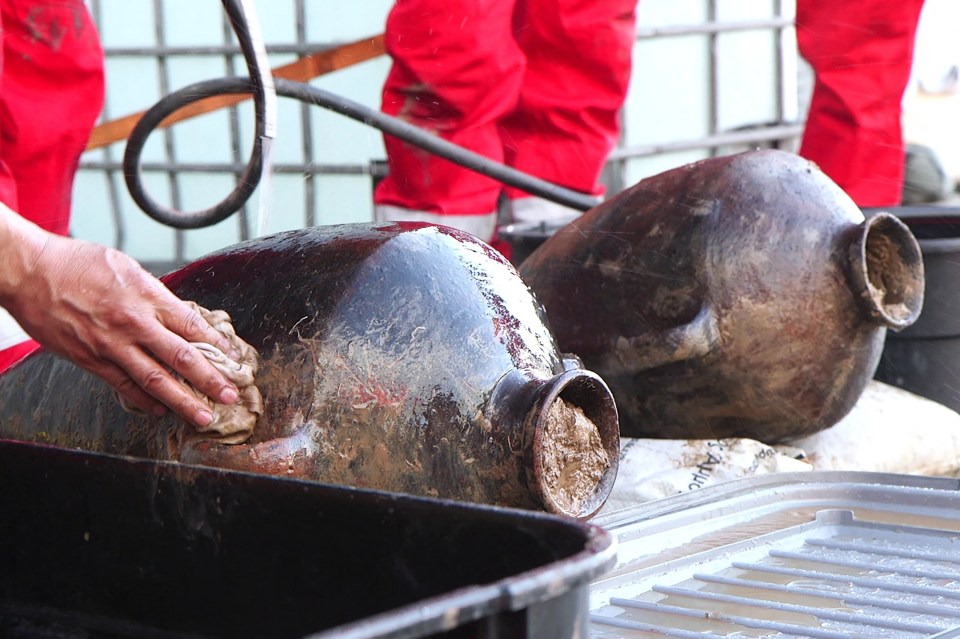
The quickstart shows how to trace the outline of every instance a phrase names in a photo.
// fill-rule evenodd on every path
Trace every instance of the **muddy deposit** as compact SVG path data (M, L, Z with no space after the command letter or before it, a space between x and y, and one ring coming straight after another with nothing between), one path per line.
M546 491L552 495L559 508L565 512L574 514L582 511L584 498L594 492L610 467L610 458L604 447L597 427L579 408L559 399L551 405L545 419L538 454L541 471Z

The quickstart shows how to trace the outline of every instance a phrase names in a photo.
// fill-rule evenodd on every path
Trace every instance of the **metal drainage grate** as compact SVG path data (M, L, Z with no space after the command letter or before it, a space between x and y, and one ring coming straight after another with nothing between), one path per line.
M725 547L668 562L617 584L610 594L609 603L591 613L591 637L597 639L647 637L798 637L824 639L877 638L910 638L943 639L960 637L960 536L957 532L860 521L848 510L822 510L814 521Z

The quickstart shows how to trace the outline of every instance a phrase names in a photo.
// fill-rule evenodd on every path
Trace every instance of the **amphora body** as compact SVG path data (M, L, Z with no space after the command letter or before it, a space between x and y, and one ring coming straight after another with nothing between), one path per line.
M619 409L622 436L670 438L711 438L741 436L775 442L809 434L834 424L850 410L874 374L887 328L900 329L914 322L922 305L924 279L919 246L905 225L892 215L881 213L866 219L851 199L813 164L782 151L758 151L706 160L650 177L596 207L549 238L519 266L519 272L546 308L548 321L562 350L576 353L611 386Z
M616 409L610 392L602 380L559 352L538 305L511 265L486 245L456 230L419 224L357 225L310 228L246 242L202 258L162 278L175 293L206 308L227 310L238 335L260 351L261 361L257 382L264 399L265 410L249 442L233 446L175 436L185 425L175 419L131 415L121 409L107 385L71 364L45 352L31 357L0 378L0 437L310 479L332 483L510 506L537 508L583 518L598 510L613 485L619 443ZM576 428L567 411L578 411ZM591 426L579 428L584 416Z

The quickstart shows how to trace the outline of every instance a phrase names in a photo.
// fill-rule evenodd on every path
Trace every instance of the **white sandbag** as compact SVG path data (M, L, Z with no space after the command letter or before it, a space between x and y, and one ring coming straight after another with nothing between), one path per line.
M774 472L816 470L846 470L960 477L960 414L946 406L876 380L869 383L853 410L833 427L783 445L774 446L748 439L702 440L667 440L622 438L618 477L601 514L606 514L651 500L691 491L726 480Z
M785 471L811 470L809 464L781 454L772 447L750 439L694 440L667 440L622 438L618 475L612 491L600 513L607 513L651 500L700 489L708 485L735 478Z
M867 387L852 411L834 426L813 435L790 442L788 446L805 452L805 460L817 470L852 470L942 476L960 476L960 414L946 406L898 388L873 380ZM781 452L788 455L792 454L790 447L777 447Z

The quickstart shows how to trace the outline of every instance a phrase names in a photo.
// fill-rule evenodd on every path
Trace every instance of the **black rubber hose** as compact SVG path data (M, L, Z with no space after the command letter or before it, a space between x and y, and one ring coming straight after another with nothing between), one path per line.
M374 127L386 133L464 167L534 195L540 196L568 207L584 211L596 206L600 201L597 197L569 189L535 177L502 164L443 139L406 122L309 84L276 79L278 95L318 105Z
M262 177L264 157L264 146L272 136L275 123L275 94L272 74L267 63L262 41L251 29L256 23L247 18L245 0L223 0L223 5L239 42L249 75L245 88L239 92L252 94L255 112L255 138L249 160L234 190L224 199L210 208L194 212L185 212L164 206L153 199L143 186L140 164L140 158L147 138L165 117L180 107L206 97L201 95L189 100L177 99L171 101L176 107L171 110L162 107L168 98L163 99L145 114L133 131L126 147L123 164L125 180L130 194L139 207L155 220L177 229L194 229L213 225L225 219L240 209L254 192Z
M155 220L174 228L187 229L199 228L215 224L241 208L256 188L261 176L263 162L258 109L258 134L247 165L236 188L223 201L206 210L190 213L178 211L161 206L152 199L143 187L140 160L143 148L149 135L165 118L184 106L205 98L218 95L253 93L257 105L258 83L253 78L236 77L216 79L192 84L166 96L145 113L129 137L123 161L125 179L131 195L140 208ZM580 211L589 210L599 202L598 198L534 177L451 143L406 122L309 84L274 78L273 82L277 94L320 106L366 124L464 167L529 193Z

